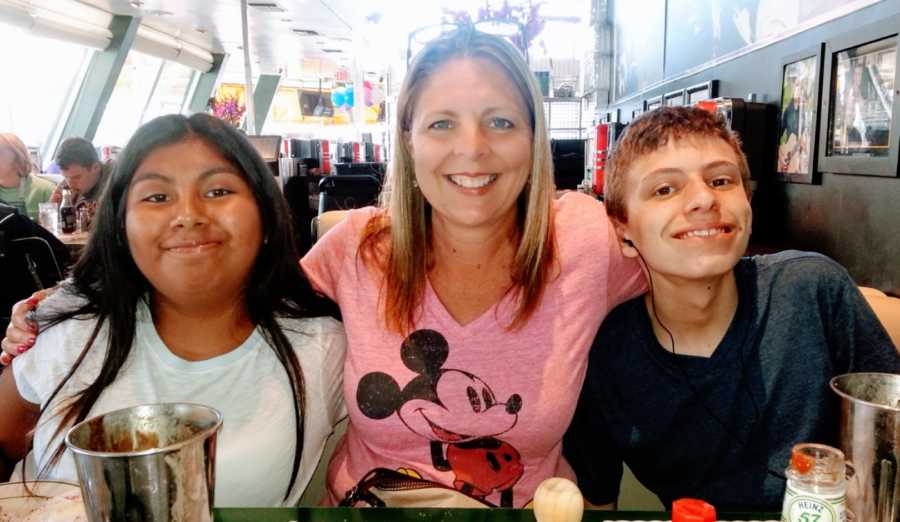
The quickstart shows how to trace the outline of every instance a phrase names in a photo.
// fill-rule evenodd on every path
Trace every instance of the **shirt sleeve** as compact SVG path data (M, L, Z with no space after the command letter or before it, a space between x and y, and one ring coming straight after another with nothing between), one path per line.
M80 350L76 347L70 347L66 341L67 323L62 323L41 332L37 337L33 348L13 359L12 368L20 397L33 404L44 406L55 388L68 372L73 361L72 355L68 351L74 351L76 356Z
M330 421L333 426L348 414L343 395L343 372L347 341L345 332L341 323L330 318L322 318L319 342L323 345L323 358L321 381Z
M595 505L609 504L618 500L623 471L623 462L620 449L616 446L598 403L602 399L595 394L590 384L595 379L604 378L589 368L588 374L577 405L573 419L563 439L563 454L576 473L578 485L586 500Z

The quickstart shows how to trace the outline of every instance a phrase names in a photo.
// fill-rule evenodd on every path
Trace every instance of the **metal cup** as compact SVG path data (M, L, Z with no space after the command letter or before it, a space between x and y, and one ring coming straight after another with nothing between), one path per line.
M192 403L170 403L137 406L107 413L84 421L72 427L66 435L66 445L73 452L88 517L91 522L125 521L130 522L213 521L216 436L222 424L222 414L213 408Z
M877 373L858 373L837 376L831 380L831 387L840 398L841 417L840 434L841 447L854 469L854 475L848 484L847 497L848 506L855 515L857 520L863 522L896 522L900 513L900 434L900 375Z

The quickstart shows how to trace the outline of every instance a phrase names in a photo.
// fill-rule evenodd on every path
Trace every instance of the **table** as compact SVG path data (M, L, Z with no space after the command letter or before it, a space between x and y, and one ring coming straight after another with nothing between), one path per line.
M79 258L87 243L90 236L89 232L76 232L69 234L55 234L58 239L65 245L70 255L72 264Z
M532 510L506 509L408 509L374 508L357 509L349 508L217 508L215 512L215 522L382 522L387 520L394 521L421 522L437 521L442 522L535 522ZM665 512L612 511L588 510L584 512L583 522L618 521L670 521L670 515ZM780 520L780 513L720 513L717 519L721 521L759 521L774 522Z
M71 248L74 247L84 247L87 243L89 236L89 232L77 232L70 234L57 234L56 237L64 244Z

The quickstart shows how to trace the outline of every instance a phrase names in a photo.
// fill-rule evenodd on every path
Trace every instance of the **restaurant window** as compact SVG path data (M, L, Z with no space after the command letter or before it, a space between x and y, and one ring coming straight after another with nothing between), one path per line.
M143 112L153 91L164 60L135 51L130 51L125 61L111 96L104 111L100 125L93 141L96 146L118 145L123 147L141 123Z
M197 75L194 69L175 62L166 61L160 71L156 87L149 100L143 114L142 123L146 123L156 117L168 114L176 114L181 113L194 84L194 80Z
M0 84L0 132L14 132L29 146L40 148L43 160L42 168L47 166L51 159L53 141L63 125L86 72L88 63L94 51L84 46L36 36L16 27L0 24L0 70L4 71L4 79Z

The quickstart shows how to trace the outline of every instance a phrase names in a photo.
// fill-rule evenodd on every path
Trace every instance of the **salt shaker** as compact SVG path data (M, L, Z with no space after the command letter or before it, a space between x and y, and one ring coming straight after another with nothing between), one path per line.
M833 447L821 444L803 443L793 446L790 464L785 473L787 478L782 514L782 522L846 522L852 519L846 507L846 485L847 467L843 452Z

